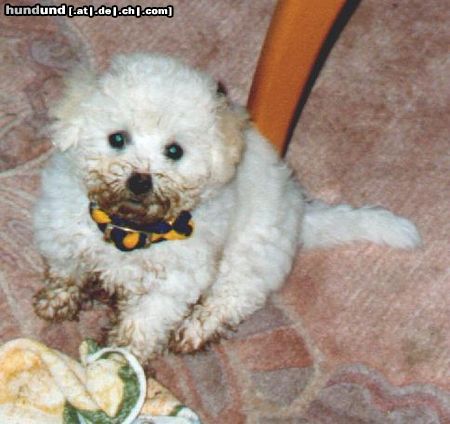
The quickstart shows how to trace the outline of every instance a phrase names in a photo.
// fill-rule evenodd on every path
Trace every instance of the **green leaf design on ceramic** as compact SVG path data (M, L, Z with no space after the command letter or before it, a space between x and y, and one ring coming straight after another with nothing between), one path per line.
M68 402L66 402L65 407L63 413L63 423L66 424L80 424L77 414L77 410Z
M90 422L97 424L121 424L130 413L137 401L140 393L140 388L138 378L133 369L127 364L120 368L119 375L124 384L123 399L118 414L114 417L110 417L104 412L100 410L92 411L82 410L78 410L72 406L69 402L67 402L64 411L64 424L80 424L77 414L78 413ZM90 350L91 348L96 349L89 353L94 353L100 348L94 343L88 346ZM111 353L107 353L103 356L106 357Z
M170 412L169 416L177 416L181 410L182 410L186 407L183 405L178 405Z
M88 349L87 354L90 355L96 352L102 348L92 339L87 339L84 341L86 344Z

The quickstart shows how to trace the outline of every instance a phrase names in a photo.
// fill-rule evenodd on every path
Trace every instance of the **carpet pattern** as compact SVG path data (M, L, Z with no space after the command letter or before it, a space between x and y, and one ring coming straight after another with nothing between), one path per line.
M415 221L425 241L419 250L408 252L362 244L320 251L300 252L286 286L271 298L266 307L242 324L236 334L205 352L184 356L168 355L153 362L158 378L201 415L205 423L345 423L450 423L450 301L449 248L450 148L449 135L450 9L444 0L364 0L341 35L316 83L295 132L286 158L308 191L328 201L383 205ZM173 1L175 17L117 18L5 17L0 18L0 343L19 336L35 337L74 356L81 338L98 336L108 317L104 308L83 311L78 322L48 324L36 318L31 307L32 296L40 286L42 263L32 243L31 210L39 190L39 174L52 149L43 131L48 103L60 94L62 74L79 61L103 68L117 52L158 51L178 56L225 82L233 99L244 104L259 53L275 4L275 0ZM101 0L88 2L98 6Z

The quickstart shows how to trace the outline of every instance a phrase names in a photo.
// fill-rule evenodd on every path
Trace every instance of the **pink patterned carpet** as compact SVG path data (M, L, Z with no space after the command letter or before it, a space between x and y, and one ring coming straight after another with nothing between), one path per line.
M450 107L449 4L443 0L365 0L355 13L332 52L312 92L286 156L309 191L330 201L381 204L415 221L423 235L424 247L411 253L363 244L300 254L284 289L273 296L267 306L247 321L232 338L213 346L209 351L191 356L166 356L153 363L158 378L201 415L205 423L343 423L450 423L450 310L449 241L450 158L449 125ZM80 60L104 68L112 54L139 50L172 53L224 80L232 98L244 104L275 0L216 1L210 0L192 1L174 0L175 18L95 18L7 17L0 15L0 342L19 336L36 337L75 356L81 338L97 336L107 319L104 311L85 311L76 323L48 324L34 316L30 300L40 284L42 263L32 243L31 208L38 193L40 169L48 157L50 144L41 131L45 123L47 103L59 94L62 73Z

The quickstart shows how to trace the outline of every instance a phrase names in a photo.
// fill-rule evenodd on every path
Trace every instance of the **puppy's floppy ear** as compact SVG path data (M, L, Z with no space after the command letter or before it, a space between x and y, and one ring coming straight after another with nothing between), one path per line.
M86 67L79 66L65 76L64 81L64 87L61 99L51 106L49 110L49 116L51 120L49 128L52 143L61 150L63 151L77 144L79 133L79 125L77 125L81 119L78 113L82 102L94 89L97 84L96 79L96 75Z
M243 133L248 124L249 120L248 114L245 108L230 103L222 94L218 101L217 116L221 142L216 145L213 151L213 164L215 171L217 181L225 183L234 175L236 166L240 162L245 143Z

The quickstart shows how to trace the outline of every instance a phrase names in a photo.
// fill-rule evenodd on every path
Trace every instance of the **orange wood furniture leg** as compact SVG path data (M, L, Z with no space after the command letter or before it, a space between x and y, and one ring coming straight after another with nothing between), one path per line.
M255 73L248 101L248 109L253 120L261 132L274 144L278 151L282 152L288 131L299 100L323 44L336 18L345 4L345 0L279 0L270 24Z

